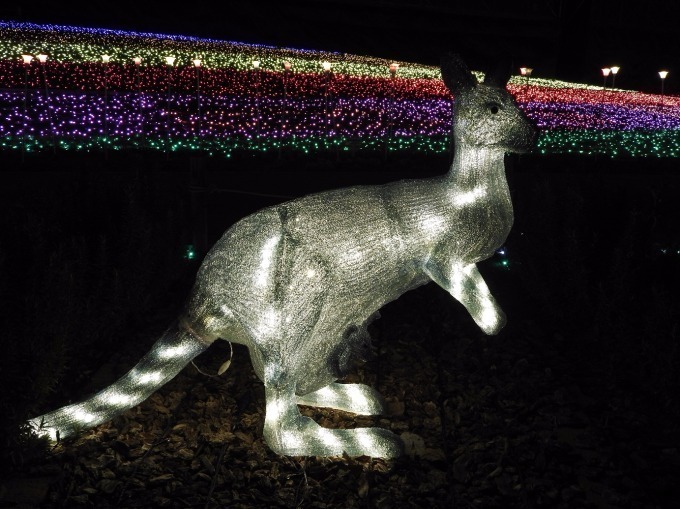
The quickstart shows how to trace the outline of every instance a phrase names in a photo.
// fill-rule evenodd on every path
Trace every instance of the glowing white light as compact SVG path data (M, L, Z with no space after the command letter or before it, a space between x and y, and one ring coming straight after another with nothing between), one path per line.
M178 345L178 346L166 348L161 350L158 354L160 358L165 359L169 359L184 356L188 350L188 346L184 345Z
M197 68L201 66L201 59L197 58L192 61L195 67Z
M480 316L481 326L484 330L491 329L498 323L498 316L495 310L492 305L488 302L482 302L482 310Z
M355 432L357 440L366 454L371 456L376 455L375 441L369 430L362 428L357 428Z
M486 186L478 186L467 192L457 193L454 194L452 200L453 204L457 206L464 206L473 204L480 199L484 197L487 193Z
M118 406L121 405L125 406L130 404L134 400L131 396L116 392L112 392L112 393L104 395L104 398L107 403Z
M255 277L255 285L261 288L266 286L269 278L269 270L271 266L276 247L280 240L280 236L274 236L267 240L261 250L260 255L260 260L259 271L256 272Z
M261 62L258 60L253 60L252 62L253 68L258 69L259 69L260 65Z
M102 56L102 60L105 64L109 63L111 57L109 55L105 54L103 55Z
M48 55L44 54L38 54L37 57L40 63L45 63L47 60L48 59Z
M436 235L446 230L446 224L443 218L439 216L433 215L424 215L419 221L420 230L424 230L431 235Z
M133 60L134 64L137 66L141 64L142 58L138 56L136 57L134 57Z
M322 67L325 72L329 72L331 68L331 63L327 61L325 61L322 63Z
M257 326L256 333L261 337L270 339L276 337L277 333L280 333L281 318L279 311L273 308L268 308L262 313L261 318Z
M306 272L306 276L310 278L314 277L316 275L316 271L315 270L310 268Z
M30 64L33 59L33 57L32 55L24 54L22 55L23 63L26 64Z
M334 391L329 388L331 387L326 386L316 391L316 395L317 393L320 397L320 400L325 402L329 402L335 398L335 393Z
M602 68L601 71L603 76L605 77L609 76L610 72L611 72L611 68Z
M144 373L138 377L138 383L143 384L155 383L161 380L162 376L161 372L155 371L156 372Z
M321 427L319 427L316 432L319 439L326 445L336 450L341 447L342 443L339 439L331 430Z
M169 66L173 66L176 59L176 57L172 56L166 56L165 59L167 65Z
M280 421L283 415L285 408L285 402L279 399L268 400L266 406L266 418L276 421Z
M95 415L88 412L81 408L75 408L73 411L73 417L77 420L84 424L88 424L94 422L97 418Z
M617 74L620 69L620 67L616 66L612 66L610 69L612 74L615 75Z
M666 78L668 74L668 71L664 71L666 70L662 71L657 72L662 80Z
M288 61L284 61L283 66L284 64L284 70L289 71L291 70L291 63Z

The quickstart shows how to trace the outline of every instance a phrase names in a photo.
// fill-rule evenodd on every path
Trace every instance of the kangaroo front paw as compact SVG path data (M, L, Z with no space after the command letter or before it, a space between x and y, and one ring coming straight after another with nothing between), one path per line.
M403 453L404 447L402 440L395 434L387 430L379 428L365 428L336 430L322 427L312 420L305 417L301 417L294 422L287 423L277 429L273 428L274 423L265 424L265 439L269 447L275 452L282 455L299 456L341 456L345 454L352 456L364 456L384 458L394 458L399 456Z
M478 315L474 317L475 321L485 334L490 335L495 335L499 333L506 324L506 318L505 313L496 306L487 305L482 307Z

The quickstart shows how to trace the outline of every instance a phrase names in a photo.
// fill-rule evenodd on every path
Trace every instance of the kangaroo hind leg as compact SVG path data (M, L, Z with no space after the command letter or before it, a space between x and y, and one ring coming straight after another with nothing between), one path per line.
M269 447L278 454L294 456L340 456L346 453L350 456L364 456L388 458L399 456L403 450L403 445L399 437L387 430L376 428L339 429L339 430L324 428L311 419L300 414L292 384L269 384L265 381L266 411L264 430L264 437Z
M381 395L374 389L367 385L358 383L354 384L332 383L316 391L301 396L297 396L297 403L303 405L318 407L332 408L349 412L361 415L381 415L384 411L384 401Z

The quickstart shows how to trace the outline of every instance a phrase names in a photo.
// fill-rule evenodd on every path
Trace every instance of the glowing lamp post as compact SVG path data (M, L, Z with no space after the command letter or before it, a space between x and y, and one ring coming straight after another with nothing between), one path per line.
M287 112L288 100L287 102L288 80L289 74L291 73L292 65L290 61L284 61L283 64L284 69L283 80L283 112L281 116L281 127L280 131L281 139L279 144L278 151L279 158L281 158L281 144L283 143L283 139L285 135L285 130L287 118Z
M392 136L393 126L393 122L390 110L392 109L392 105L394 101L394 89L395 88L391 87L390 92L390 99L387 105L388 110L386 114L387 118L387 134L385 142L385 151L384 155L385 159L387 159L389 148L390 140ZM395 62L391 62L389 66L389 71L391 76L391 80L396 79L396 75L399 68L399 64Z
M173 74L173 70L176 59L174 56L165 56L166 68L166 113L165 117L166 121L165 124L167 140L166 151L166 159L169 158L170 136L169 114L171 102L171 87Z
M618 73L620 69L620 67L618 66L612 66L610 69L612 77L612 88L615 88L615 82L616 76Z
M602 68L601 70L603 78L603 88L606 88L606 84L607 78L610 74L611 72L611 68Z
M49 105L49 93L47 77L45 65L49 56L41 53L36 56L39 62L44 86L44 90L45 94L44 96L46 115L50 123L50 129L52 133L52 138L53 152L56 152L56 142L54 136Z
M610 74L611 72L611 68L602 68L601 71L603 78L602 100L604 103L607 78Z
M28 126L27 111L28 89L28 69L33 59L33 56L28 54L22 54L22 58L24 69L24 93L23 108L24 118L23 135L24 141L22 144L22 162L24 161L25 153L26 137L26 133Z
M194 66L196 74L196 87L197 109L197 120L199 135L200 133L201 115L200 92L200 70L202 63L201 59L195 58L192 62Z
M103 70L104 94L104 135L105 143L108 144L108 65L110 62L111 57L107 54L103 54L101 57L104 68ZM105 158L108 158L108 151L105 144L105 153L104 151Z
M658 72L659 76L661 80L661 98L662 106L664 103L664 82L668 74L668 71L663 70Z
M531 77L533 70L533 68L525 67L521 67L520 69L520 73L522 77L523 77L525 81L525 85L527 85L528 87L529 82L529 78Z
M327 118L326 129L326 135L328 136L330 133L330 124L331 120L329 114L329 109L328 105L329 101L329 94L331 75L331 68L332 64L328 61L324 61L321 65L325 76L324 104L325 113Z
M141 57L138 56L133 58L133 62L135 67L135 86L137 90L138 92L140 87L139 73L139 69L142 61Z

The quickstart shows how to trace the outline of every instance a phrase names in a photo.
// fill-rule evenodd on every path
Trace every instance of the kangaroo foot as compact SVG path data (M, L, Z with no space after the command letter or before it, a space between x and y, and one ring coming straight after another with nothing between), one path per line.
M310 406L332 408L362 415L378 415L383 413L384 409L384 402L382 397L376 390L369 386L362 384L350 384L332 383L327 386L303 396L297 396L297 403L300 404Z
M403 451L403 444L398 436L387 430L378 428L332 429L322 427L311 419L300 415L293 390L266 388L267 407L263 434L268 446L275 452L282 455L299 456L341 456L344 452L350 456L363 456L391 458L401 455Z

